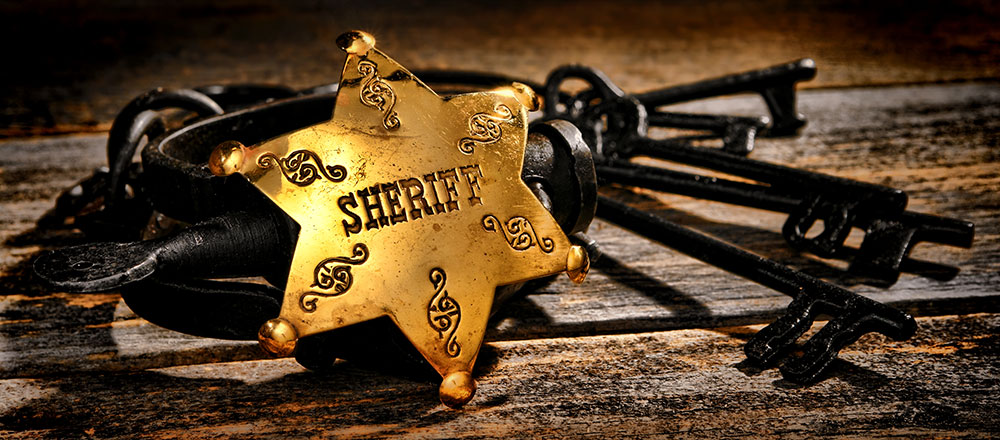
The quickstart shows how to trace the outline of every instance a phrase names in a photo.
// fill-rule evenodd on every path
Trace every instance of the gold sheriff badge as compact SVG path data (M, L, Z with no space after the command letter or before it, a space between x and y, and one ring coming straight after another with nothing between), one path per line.
M442 98L377 48L371 35L353 30L337 38L338 45L348 53L332 119L249 147L231 141L218 146L210 158L210 167L216 175L242 174L301 226L279 316L263 325L258 336L263 348L276 356L292 354L297 339L388 315L441 376L440 399L454 408L471 400L476 388L471 372L484 337L496 287L566 271L574 281L581 281L589 266L586 253L579 246L571 246L564 232L520 178L527 135L527 112L539 106L532 89L520 84L497 90Z

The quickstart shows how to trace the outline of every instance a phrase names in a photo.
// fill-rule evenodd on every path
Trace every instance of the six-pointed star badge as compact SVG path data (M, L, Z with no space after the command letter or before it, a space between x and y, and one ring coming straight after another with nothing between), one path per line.
M280 315L260 328L260 342L265 349L278 356L292 353L296 339L388 315L444 380L440 388L441 402L454 407L469 402L477 387L470 374L481 345L497 287L567 271L574 280L581 281L589 265L583 248L572 246L557 223L520 178L527 135L527 112L539 106L531 89L519 84L493 91L441 97L374 46L374 38L358 30L341 35L336 42L348 53L332 120L248 147L232 142L218 146L209 161L212 171L222 176L239 172L300 225Z

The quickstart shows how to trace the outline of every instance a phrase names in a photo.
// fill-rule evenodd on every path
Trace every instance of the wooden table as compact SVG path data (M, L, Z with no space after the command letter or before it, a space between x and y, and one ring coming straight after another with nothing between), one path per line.
M572 6L530 2L498 11L481 4L459 7L385 8L378 12L326 6L290 7L262 1L203 7L188 1L156 10L122 5L99 10L56 2L47 9L4 4L4 41L19 41L12 53L31 62L3 74L0 162L0 438L99 438L342 437L613 437L684 436L988 437L1000 433L1000 258L1000 135L996 5L927 5L915 11L902 4L851 6L720 3L664 5L586 3ZM781 312L789 298L597 220L590 229L606 254L581 287L560 279L507 305L492 324L477 364L478 395L463 411L450 410L437 403L437 383L384 375L345 361L324 374L309 372L290 359L264 360L254 344L196 338L158 328L131 313L116 293L72 294L48 290L30 275L31 261L40 250L79 242L76 235L39 232L33 226L59 192L103 164L106 131L116 111L133 96L155 86L184 87L216 82L279 82L303 86L335 81L342 61L332 38L349 27L371 29L380 39L379 46L411 69L446 67L495 71L541 81L548 70L570 61L599 67L631 92L812 56L821 72L799 97L799 109L811 121L799 137L759 140L755 158L905 189L914 211L963 218L977 223L973 249L920 244L913 258L950 264L961 270L948 280L906 273L889 289L861 285L847 275L844 263L793 252L782 241L779 214L646 191L611 188L606 191L669 218L917 315L918 334L903 343L870 334L844 350L829 379L801 387L782 380L775 369L756 371L743 365L742 343ZM741 96L687 104L678 109L756 115L764 110L758 97Z

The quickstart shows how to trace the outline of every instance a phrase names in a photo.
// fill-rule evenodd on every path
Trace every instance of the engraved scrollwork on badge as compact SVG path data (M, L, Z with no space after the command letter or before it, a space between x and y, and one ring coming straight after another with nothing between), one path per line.
M458 143L458 147L461 152L468 155L473 154L475 146L496 143L502 135L501 122L510 122L514 119L512 110L507 106L501 103L497 103L494 107L495 114L491 114L483 112L477 113L470 118L468 123L470 136L461 139Z
M455 335L456 331L461 319L461 309L458 303L454 298L450 297L445 289L446 277L445 271L439 268L435 268L430 271L429 278L435 289L435 293L428 306L428 321L431 327L438 332L440 338L446 338L445 350L450 357L458 357L461 352L461 346Z
M301 187L307 186L322 177L334 182L341 182L347 178L347 170L343 165L324 166L319 156L311 150L296 150L281 159L272 152L266 152L260 155L257 160L258 166L263 169L268 169L273 167L277 164L282 173L289 182ZM309 163L310 159L317 164Z
M546 253L551 253L554 248L554 242L551 238L545 237L539 238L529 220L521 216L515 216L507 220L505 224L501 225L499 220L494 215L485 215L482 220L484 229L491 232L498 231L502 233L506 241L513 250L523 251L532 247L537 243L540 249Z
M353 284L353 276L351 272L351 266L358 265L365 263L369 256L369 251L366 245L362 243L356 243L353 248L353 255L348 257L334 257L323 260L314 268L314 281L310 287L325 290L327 292L315 291L309 291L301 294L299 300L300 307L306 312L312 312L316 310L316 303L319 297L333 297L341 295L347 292Z
M365 105L377 109L383 113L383 127L388 130L397 129L400 125L400 121L397 113L393 111L396 101L396 94L388 83L379 76L376 63L366 60L361 60L358 65L358 72L366 78L360 92L360 101Z

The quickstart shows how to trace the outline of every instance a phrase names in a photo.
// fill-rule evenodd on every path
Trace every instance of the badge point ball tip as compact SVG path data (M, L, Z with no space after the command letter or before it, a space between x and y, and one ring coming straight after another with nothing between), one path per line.
M225 141L217 146L210 155L208 163L209 169L214 175L221 176L227 176L235 173L240 170L246 155L244 145L237 141Z
M258 335L258 340L262 348L271 355L279 357L291 355L294 351L298 337L296 329L285 319L277 318L267 321L260 329Z
M439 389L439 396L442 403L451 408L458 408L469 402L475 394L477 387L476 381L472 377L471 373L466 371L460 371L451 373L444 377Z
M364 55L370 50L375 47L376 41L372 35L366 32L357 30L353 30L345 33L337 37L336 42L341 49L350 54L360 55Z
M541 107L541 99L530 86L519 82L514 82L511 86L511 88L514 92L516 99L525 107L530 111L538 111Z
M579 284L583 282L589 272L590 266L589 256L585 248L577 245L572 245L567 255L567 267L566 272L568 276L574 283Z

